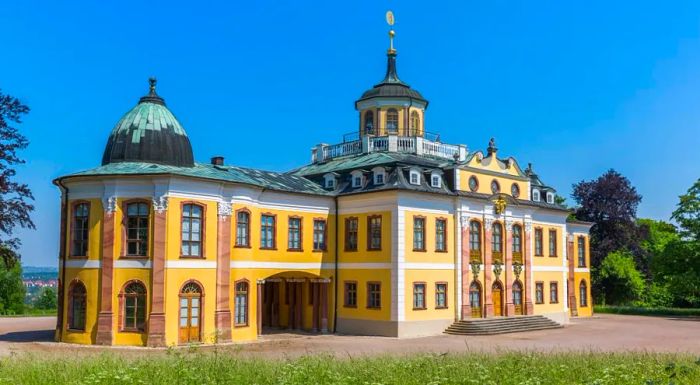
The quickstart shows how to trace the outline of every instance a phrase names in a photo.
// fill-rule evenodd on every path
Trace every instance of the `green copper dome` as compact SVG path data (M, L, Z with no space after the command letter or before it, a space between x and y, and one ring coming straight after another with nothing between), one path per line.
M191 144L184 129L175 117L166 106L164 100L155 93L155 79L150 79L150 90L149 94L141 98L138 104L123 116L113 129L109 137L102 161L103 165L120 162L134 162L155 163L183 167L192 167L194 163Z

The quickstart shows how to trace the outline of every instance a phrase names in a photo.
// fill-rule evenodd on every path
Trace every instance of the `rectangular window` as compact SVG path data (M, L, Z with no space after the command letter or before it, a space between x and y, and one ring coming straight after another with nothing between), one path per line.
M369 216L368 219L368 250L381 250L382 226L382 216Z
M74 206L71 233L72 240L71 249L71 256L79 256L83 257L87 256L88 249L89 227L89 209L90 207L89 203L81 203Z
M275 217L271 215L261 215L261 248L270 249L275 248Z
M413 247L414 251L425 251L425 218L421 217L413 217Z
M436 222L436 235L435 233L436 241L435 239L436 245L436 251L442 252L447 251L447 221L444 219L437 219Z
M382 173L377 173L375 176L375 184L384 184L384 174Z
M148 246L149 208L148 203L129 203L126 208L127 213L126 224L127 239L126 244L127 248L126 253L129 256L147 256Z
M416 310L426 309L426 304L425 297L426 287L425 283L414 283L413 288L413 309Z
M249 212L245 211L238 211L236 215L236 242L235 246L240 247L249 247L250 245L249 239L250 221L250 216Z
M237 282L235 285L235 326L244 326L248 324L248 283L244 281L242 282Z
M345 285L345 294L344 307L357 307L357 282L345 282L344 287Z
M345 219L345 251L357 251L358 239L358 219L354 217Z
M536 304L543 304L544 302L544 293L543 282L536 282L535 299Z
M539 229L535 229L534 235L535 237L535 256L543 256L543 234L542 229L537 228Z
M578 238L578 266L580 267L584 267L586 266L585 253L585 238L581 236L579 237Z
M326 220L314 220L313 227L313 249L316 251L326 251Z
M558 283L556 282L550 282L550 303L558 303Z
M447 283L436 283L435 296L435 307L438 309L442 309L447 308Z
M301 218L297 217L290 217L288 221L288 250L302 250L301 231Z
M203 209L201 206L193 204L186 204L182 206L181 229L181 256L186 257L202 257L203 222Z
M556 230L550 228L549 233L549 256L552 257L556 257L557 255L557 234Z
M368 282L367 287L367 308L377 309L381 308L381 284L378 282Z

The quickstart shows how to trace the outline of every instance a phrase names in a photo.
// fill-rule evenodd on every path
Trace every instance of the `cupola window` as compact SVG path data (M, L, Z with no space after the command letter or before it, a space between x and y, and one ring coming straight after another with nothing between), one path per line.
M411 131L409 135L414 136L419 134L420 128L420 119L419 115L417 111L413 111L410 116L410 129Z
M397 133L398 131L398 127L399 115L397 110L393 108L392 108L387 111L386 120L386 127L388 132L391 133Z
M364 126L366 135L367 134L374 134L374 115L372 111L370 110L365 113Z

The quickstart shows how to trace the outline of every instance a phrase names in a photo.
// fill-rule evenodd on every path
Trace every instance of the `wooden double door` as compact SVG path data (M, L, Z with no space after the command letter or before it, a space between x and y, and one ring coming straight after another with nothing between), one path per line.
M179 343L186 343L201 342L201 325L202 295L201 288L192 282L184 287L180 294L179 305Z
M492 290L492 299L494 311L494 316L504 316L503 307L503 288L500 282L498 281L493 283Z

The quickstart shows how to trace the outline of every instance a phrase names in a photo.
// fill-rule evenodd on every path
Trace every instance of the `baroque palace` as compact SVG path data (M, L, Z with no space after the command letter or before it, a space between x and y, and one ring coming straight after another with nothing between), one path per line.
M188 135L157 92L155 79L150 80L150 92L115 125L108 139L100 167L60 177L54 181L62 193L59 313L56 340L84 344L164 346L198 342L253 340L270 330L281 329L404 337L442 333L457 320L540 314L562 324L572 316L591 316L588 234L591 224L568 220L570 211L556 203L554 189L544 183L530 165L524 170L514 158L501 156L492 138L485 152L445 143L425 129L428 100L398 77L392 29L386 76L354 102L359 117L357 132L335 145L319 144L312 149L310 164L288 172L271 172L226 165L222 157L211 158L211 163L196 163Z

